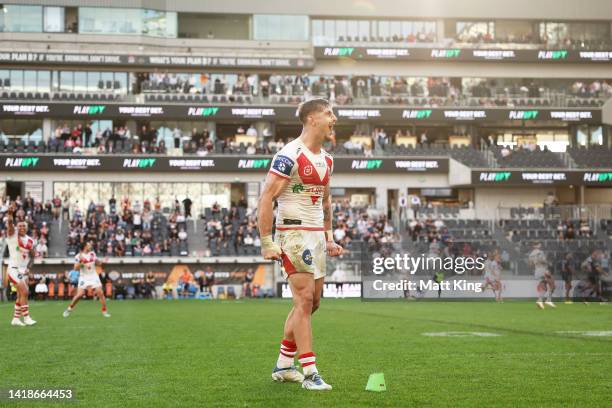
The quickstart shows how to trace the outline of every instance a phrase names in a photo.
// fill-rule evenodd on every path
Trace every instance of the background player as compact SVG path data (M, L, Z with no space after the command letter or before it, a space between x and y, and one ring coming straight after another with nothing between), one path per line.
M561 275L564 282L565 296L565 303L569 304L573 303L570 296L570 292L572 288L572 282L575 270L573 253L568 252L565 256L562 262L561 269Z
M28 299L29 295L28 280L28 274L35 258L36 254L34 248L34 240L27 235L27 223L24 221L19 221L16 229L13 223L16 209L15 203L11 203L7 213L7 243L9 250L8 275L8 279L16 288L17 292L17 296L14 308L14 314L11 325L16 326L23 326L36 324L29 314L29 308Z
M483 286L483 292L487 287L491 288L495 296L497 302L502 302L501 293L502 289L501 276L501 258L500 254L496 250L490 254L488 259L484 262L485 268L485 283Z
M322 144L331 134L337 119L328 101L323 99L314 99L300 104L299 115L303 128L301 135L281 149L274 157L259 203L258 223L262 246L262 254L265 259L282 260L284 271L292 292L294 305L285 322L284 335L277 364L272 374L275 381L302 381L302 388L313 390L328 390L333 388L324 382L317 370L312 344L311 314L318 309L325 275L325 252L330 256L342 255L342 248L333 241L329 180L333 171L333 158L322 149ZM276 241L272 240L273 201L278 200L278 212L276 220ZM304 372L304 377L293 367L294 357L297 353Z
M556 307L552 301L552 294L555 288L554 280L550 272L547 258L545 253L541 249L541 244L538 242L534 243L533 249L528 258L529 264L535 268L534 271L535 278L538 282L537 289L538 295L538 299L536 303L539 308L544 309L545 305L552 307ZM546 302L543 302L543 297L546 292Z
M89 241L84 244L80 253L75 256L75 269L80 270L79 282L76 294L68 307L63 313L63 317L69 317L71 313L80 299L85 293L88 288L94 288L94 294L100 299L102 305L102 315L105 317L111 317L107 310L105 295L102 289L102 285L96 270L96 265L101 265L104 263L99 261L95 253L92 249L93 245Z

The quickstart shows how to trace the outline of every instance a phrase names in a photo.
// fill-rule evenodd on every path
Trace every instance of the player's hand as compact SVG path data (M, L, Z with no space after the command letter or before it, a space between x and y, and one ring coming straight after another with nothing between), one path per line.
M282 251L280 247L279 246L275 244L275 247L273 246L269 248L263 249L262 250L262 255L264 259L271 260L280 260L281 258Z
M264 259L269 260L280 260L281 258L282 251L279 245L275 242L273 240L271 235L261 236L261 244L262 255Z
M326 241L326 251L328 255L328 256L333 257L341 256L342 255L344 251L343 247L332 241Z

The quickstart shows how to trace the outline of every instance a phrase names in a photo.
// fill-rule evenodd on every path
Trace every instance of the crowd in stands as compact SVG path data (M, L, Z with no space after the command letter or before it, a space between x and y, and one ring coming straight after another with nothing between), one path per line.
M399 237L394 228L390 220L383 214L376 214L368 210L368 207L358 207L351 204L348 199L332 202L333 220L333 232L336 242L346 248L360 247L365 250L371 253L379 253L383 256L386 256L393 252L395 244L399 242ZM356 245L363 242L363 245Z
M80 210L76 204L71 216L67 244L67 251L69 256L75 255L86 241L94 241L94 251L100 256L114 257L131 256L138 257L143 256L188 255L186 218L187 210L183 211L181 202L175 201L175 208L163 210L158 199L153 203L148 199L141 203L137 201L131 202L129 198L123 198L118 204L114 197L109 200L107 213L105 204L90 202L85 213Z
M221 208L218 203L204 210L205 234L208 244L208 248L212 256L251 255L257 257L260 253L261 242L257 227L256 216L255 212L247 208L246 200L243 198L229 208Z
M45 258L49 256L49 243L50 235L49 224L52 219L59 217L59 213L54 210L54 204L50 201L45 202L44 204L36 200L28 193L24 199L18 195L14 200L17 210L14 215L14 224L24 221L28 224L27 233L34 241L34 248L38 258ZM0 237L5 238L7 235L7 219L6 214L10 206L12 201L10 197L5 195L1 198L0 207Z

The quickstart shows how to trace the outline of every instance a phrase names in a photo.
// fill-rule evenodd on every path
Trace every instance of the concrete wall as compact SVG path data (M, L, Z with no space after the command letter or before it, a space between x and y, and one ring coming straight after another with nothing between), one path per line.
M475 188L475 214L477 218L486 219L492 219L496 217L498 206L504 207L533 206L542 206L544 199L549 191L555 193L555 187L537 186L539 187L511 188Z

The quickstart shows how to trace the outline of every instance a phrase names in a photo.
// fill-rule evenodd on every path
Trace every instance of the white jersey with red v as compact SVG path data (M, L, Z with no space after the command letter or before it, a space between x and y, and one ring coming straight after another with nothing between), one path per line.
M75 256L75 263L80 264L80 271L82 275L81 277L90 276L97 276L96 267L96 260L97 258L95 253L93 251L86 253L80 253Z
M328 183L333 171L333 157L323 150L317 154L312 152L302 143L301 139L297 138L283 147L274 157L270 170L270 174L289 180L288 185L277 199L278 207L276 226L278 230L296 229L324 231L323 218L322 199L325 187Z
M34 246L34 240L27 235L19 237L17 231L11 236L6 237L9 250L9 265L20 270L27 268L30 258L30 253Z

